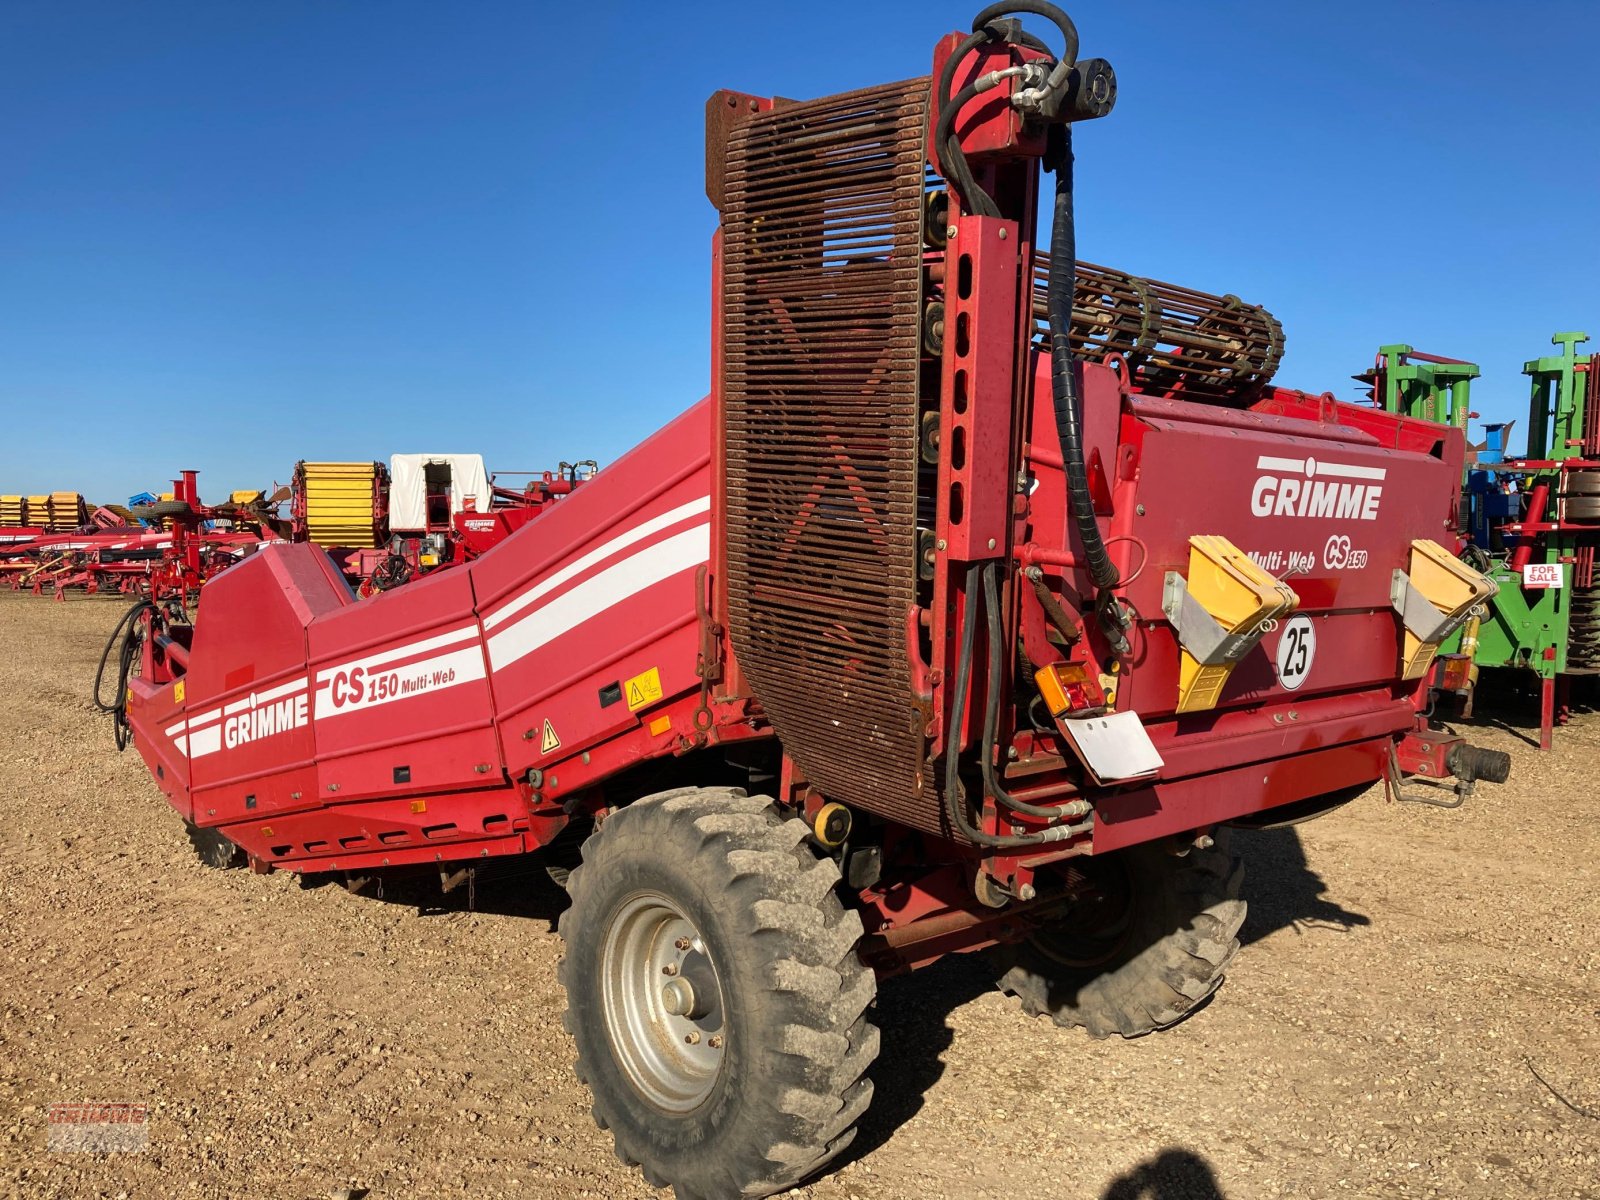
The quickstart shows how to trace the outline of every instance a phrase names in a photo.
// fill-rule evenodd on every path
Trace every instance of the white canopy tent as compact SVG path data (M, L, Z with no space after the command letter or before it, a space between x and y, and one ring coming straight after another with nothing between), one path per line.
M465 510L467 497L474 497L478 510L487 511L492 503L490 486L482 455L477 454L396 454L391 457L390 474L389 523L391 530L406 531L421 530L427 528L426 509L428 467L448 469L451 515Z

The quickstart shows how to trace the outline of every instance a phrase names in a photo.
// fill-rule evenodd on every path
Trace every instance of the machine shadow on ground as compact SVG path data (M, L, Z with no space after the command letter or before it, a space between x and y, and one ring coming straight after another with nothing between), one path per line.
M1348 932L1351 928L1371 924L1370 916L1349 909L1328 896L1328 886L1322 877L1310 868L1297 828L1290 826L1259 830L1236 830L1233 834L1233 850L1246 865L1242 894L1248 903L1248 912L1239 936L1242 945L1250 945L1281 929L1290 928L1301 934L1313 931Z
M471 876L464 873L449 891L442 890L440 873L432 870L393 874L369 879L358 888L361 899L411 908L421 917L471 912L543 922L549 932L554 932L561 913L570 905L567 893L553 880L536 855L487 864L474 868ZM302 886L315 887L340 882L329 875L306 879Z
M887 980L880 987L877 1016L882 1038L873 1104L861 1123L856 1139L836 1166L870 1155L922 1109L925 1094L944 1074L943 1057L955 1038L948 1015L995 987L980 955L952 955L915 974ZM1296 828L1233 832L1233 848L1246 865L1243 893L1250 908L1239 938L1244 945L1256 942L1281 929L1342 932L1371 922L1370 916L1348 909L1328 896L1327 884L1310 868ZM1187 1150L1170 1148L1120 1180L1106 1194L1106 1200L1207 1200L1222 1196L1205 1162ZM1208 1000L1189 1015L1201 1012Z
M952 955L915 974L883 981L875 1014L882 1040L873 1104L863 1118L854 1141L829 1172L878 1150L923 1108L925 1095L944 1074L944 1058L955 1038L948 1017L995 987L981 955ZM1343 932L1372 920L1329 897L1326 881L1310 867L1296 828L1233 831L1233 850L1245 863L1244 893L1249 913L1239 935L1244 945L1260 941L1280 929L1293 928L1298 933ZM534 858L484 864L470 884L464 880L444 894L436 871L369 880L360 892L364 899L409 907L426 916L470 911L537 921L553 932L568 902L566 893ZM1207 1163L1189 1150L1169 1147L1112 1183L1102 1200L1221 1200L1222 1194Z
M874 1153L922 1110L927 1092L943 1077L945 1056L955 1039L949 1015L990 991L995 985L980 955L951 955L921 972L883 981L875 1014L882 1040L873 1104L861 1121L855 1140L829 1172ZM1239 936L1244 944L1254 943L1285 927L1301 932L1346 931L1371 919L1330 899L1324 879L1310 868L1296 828L1288 828L1233 832L1233 848L1246 865L1244 892L1250 911ZM484 865L471 888L465 882L442 894L436 873L385 879L380 896L375 880L367 884L361 895L376 902L406 905L425 915L472 911L538 921L552 931L567 903L566 894L534 859ZM1166 1148L1112 1182L1101 1200L1223 1200L1224 1196L1207 1161L1185 1148Z

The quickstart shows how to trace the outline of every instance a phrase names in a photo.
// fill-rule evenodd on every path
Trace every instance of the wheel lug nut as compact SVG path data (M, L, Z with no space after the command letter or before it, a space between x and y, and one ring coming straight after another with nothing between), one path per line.
M691 948L692 942L686 937L679 937L674 944L676 949L683 953L687 951Z
M713 1035L708 1041L709 1048L720 1049L724 1045L724 1038L720 1035Z
M700 1040L700 1036L698 1032L693 1032L686 1034L684 1039L687 1044L693 1045L698 1044Z
M668 963L662 967L662 974L669 976L675 976L678 972L678 968L676 964Z

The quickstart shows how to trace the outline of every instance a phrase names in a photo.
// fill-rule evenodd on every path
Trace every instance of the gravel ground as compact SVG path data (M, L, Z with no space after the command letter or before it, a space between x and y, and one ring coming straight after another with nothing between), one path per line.
M556 979L558 891L527 870L478 887L476 912L459 891L445 898L395 886L382 898L199 866L135 754L115 755L108 725L87 702L94 661L121 604L85 597L61 603L0 593L0 852L0 1193L28 1197L324 1197L351 1186L379 1200L402 1197L640 1197L660 1195L615 1161L572 1074ZM1025 1017L961 959L883 987L877 1099L847 1163L797 1194L824 1200L1038 1196L1047 1200L1247 1200L1283 1196L1600 1198L1600 961L1595 778L1600 717L1580 714L1548 755L1532 751L1521 712L1476 726L1475 740L1515 753L1515 778L1456 811L1386 804L1377 792L1312 825L1245 836L1247 941L1216 1001L1174 1031L1131 1042L1097 1042ZM115 1156L45 1152L45 1107L80 1098L149 1104L149 1151Z

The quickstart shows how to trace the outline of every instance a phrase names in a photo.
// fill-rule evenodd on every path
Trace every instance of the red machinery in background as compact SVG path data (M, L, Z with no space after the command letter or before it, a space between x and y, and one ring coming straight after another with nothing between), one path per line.
M931 76L802 103L721 91L708 104L707 188L722 220L713 245L713 393L592 480L472 560L358 604L329 557L310 545L269 545L206 585L194 623L155 607L128 621L125 712L145 761L207 860L357 878L406 866L456 874L492 857L577 847L561 972L580 1070L622 1157L686 1197L759 1196L789 1187L837 1155L871 1098L876 978L975 950L1029 1010L1098 1034L1137 1035L1175 1023L1219 986L1245 913L1226 827L1303 820L1402 774L1504 779L1509 760L1426 726L1425 678L1437 646L1493 589L1450 554L1464 447L1461 431L1271 386L1283 333L1263 308L1075 262L1070 129L1111 110L1116 81L1103 60L1079 58L1077 29L1053 5L1029 4L1057 25L1053 51L994 6L937 45ZM1055 172L1050 255L1035 251L1041 163Z
M425 490L413 505L401 506L390 496L390 530L387 543L377 550L350 556L345 571L362 598L393 589L432 571L469 562L511 535L593 477L599 466L593 459L574 463L561 462L556 472L499 472L487 478L487 496L467 495L455 504L448 481L436 487L426 474L418 477ZM420 516L412 528L397 524L392 513L411 510ZM528 481L520 490L497 483L502 476L527 477Z
M184 471L173 483L173 498L127 510L139 523L127 523L120 514L102 506L82 529L48 534L0 545L0 568L16 590L26 588L41 596L48 589L61 601L68 590L79 589L89 594L114 591L155 600L173 598L182 608L204 582L268 540L276 540L271 513L265 505L247 506L232 502L208 507L199 500L195 471Z
M487 511L480 511L476 506L455 514L452 519L452 529L466 560L480 555L493 547L594 477L599 468L596 460L583 460L576 463L560 462L557 471L525 472L497 472L491 477L492 495ZM501 486L497 481L504 476L528 477L528 481L520 490Z

